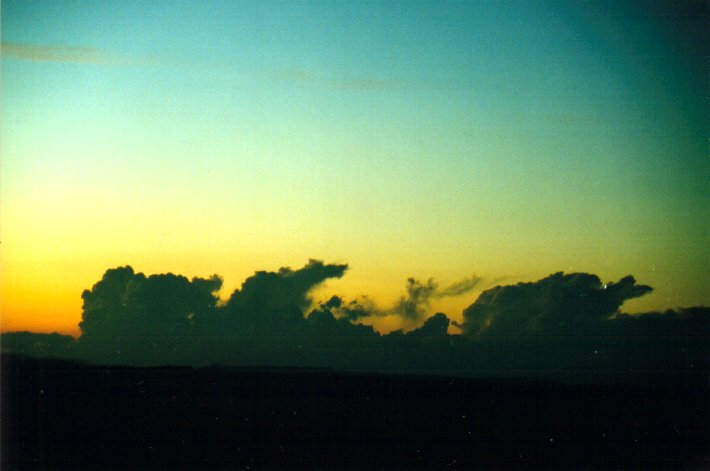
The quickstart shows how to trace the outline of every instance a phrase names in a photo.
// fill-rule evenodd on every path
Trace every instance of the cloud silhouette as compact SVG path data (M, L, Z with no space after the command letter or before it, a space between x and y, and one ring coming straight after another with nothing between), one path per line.
M87 355L103 358L107 361L118 361L130 363L141 363L147 359L168 362L175 358L185 359L197 329L192 328L214 315L218 300L217 293L222 284L222 279L216 275L208 279L198 278L189 279L183 276L170 273L147 276L136 272L129 266L108 270L92 289L82 292L83 306L82 320L79 325L81 332L78 348Z
M90 289L83 292L83 316L79 325L83 336L102 336L131 335L160 336L172 334L205 315L216 306L218 299L216 293L222 285L222 279L216 275L209 279L195 278L191 281L185 277L171 273L147 276L141 273L135 273L129 265L107 271L101 280Z
M391 314L391 312L379 308L376 303L366 296L362 296L358 299L350 301L346 303L342 298L335 296L328 302L337 301L337 303L332 305L331 308L339 317L344 317L352 321L357 321L369 317L379 317Z
M397 314L403 318L403 328L408 330L421 326L423 321L426 319L425 326L432 318L427 319L428 314L431 310L431 301L444 298L461 296L471 291L478 285L481 280L480 278L473 276L452 284L444 289L440 289L437 283L431 278L424 283L413 278L407 279L406 291L406 295L401 297L391 312L385 312L384 315ZM447 329L449 323L447 318Z
M415 321L421 319L425 314L426 309L429 305L430 300L436 291L437 286L431 278L425 284L413 278L409 278L407 281L406 291L407 295L401 298L393 310L401 315L406 319Z
M252 360L273 363L284 361L278 357L311 336L312 324L306 321L304 314L312 302L308 292L330 278L342 277L348 265L327 265L320 261L312 260L298 271L285 267L275 272L259 271L244 281L240 289L235 290L224 304L220 304L217 294L223 283L218 274L208 278L188 278L170 273L147 276L136 272L129 266L108 270L100 281L82 294L84 305L77 350L81 355L100 358L110 362L146 364L182 362L190 364L248 362Z
M480 282L474 276L440 290L432 279L422 282L409 278L405 293L392 310L381 310L367 297L348 302L338 295L313 306L311 291L328 279L343 277L349 266L312 260L299 269L283 268L276 271L259 271L248 278L223 304L216 295L223 283L219 276L192 279L171 273L146 276L127 266L107 270L100 281L84 292L81 336L75 340L67 336L18 332L1 334L2 353L71 358L92 362L143 365L161 364L318 367L350 370L485 376L537 376L573 380L588 380L662 377L708 379L710 367L710 308L696 307L632 315L619 311L624 302L652 291L629 276L604 285L596 275L556 273L538 281L499 286L484 291L473 304L464 310L461 335L448 334L450 319L442 312L426 318L431 299L467 293ZM410 322L408 332L400 329L383 336L364 322L368 317L390 315L394 312Z
M625 337L636 337L645 338L654 337L662 339L684 340L689 339L710 339L710 308L699 306L687 308L681 308L677 310L670 309L663 312L650 312L638 314L633 314L620 313L613 317L613 322L609 323L619 332L623 332Z
M421 327L410 332L406 335L413 337L426 338L442 338L448 336L448 328L451 320L443 313L437 313L427 319Z
M536 282L494 287L483 292L477 300L463 312L464 321L460 326L466 336L510 336L567 335L588 330L607 320L616 313L624 301L644 295L653 289L649 286L637 285L633 277L628 276L615 283L603 284L597 276L584 273L565 274L561 272L556 273Z
M243 303L255 303L259 306L293 305L302 309L308 306L311 302L308 293L315 287L329 278L339 278L343 276L348 267L346 264L338 265L327 265L320 261L311 259L303 268L294 271L287 267L280 268L278 272L271 272L261 271L246 280L243 284L241 290L236 290L232 295L227 306Z
M480 278L475 276L471 276L453 284L443 289L436 292L435 295L439 298L460 296L468 293L472 291L483 280Z

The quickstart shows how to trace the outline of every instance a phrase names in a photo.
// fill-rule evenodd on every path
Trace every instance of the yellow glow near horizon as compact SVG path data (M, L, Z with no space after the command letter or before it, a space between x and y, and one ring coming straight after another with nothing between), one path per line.
M573 5L516 5L516 16L497 3L436 5L441 21L432 22L427 7L404 17L387 2L343 8L339 2L321 4L324 22L313 22L312 11L299 4L258 7L230 3L169 5L140 5L64 4L11 2L3 6L2 41L12 45L3 56L0 190L2 303L1 329L75 330L81 315L81 292L99 280L106 269L128 264L142 272L225 277L224 297L255 271L302 267L310 258L351 265L344 279L330 281L322 291L353 299L364 294L386 309L403 294L407 277L434 278L443 286L475 274L485 278L477 293L431 305L456 320L480 290L500 282L534 281L557 271L594 273L607 282L630 274L656 291L622 307L633 312L708 304L707 116L697 82L696 49L670 39L668 27L625 7L583 16ZM383 331L397 326L395 320L381 320ZM383 21L369 22L374 7Z

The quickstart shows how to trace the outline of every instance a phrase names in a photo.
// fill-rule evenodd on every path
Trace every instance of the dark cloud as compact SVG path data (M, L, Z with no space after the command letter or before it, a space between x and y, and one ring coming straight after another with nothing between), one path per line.
M435 281L431 278L424 283L413 278L407 279L406 296L402 297L394 308L394 312L401 315L408 320L419 321L423 319L429 311L431 300L449 297L455 297L463 295L470 292L478 285L481 280L480 278L473 276L452 284L444 289L440 289Z
M314 288L329 278L339 278L343 276L348 267L346 264L325 264L321 261L311 259L303 268L294 271L287 267L280 268L278 272L269 272L261 271L246 280L243 284L241 290L234 291L229 303L237 303L243 300L286 304L290 303L304 309L311 303L308 293Z
M633 277L627 276L617 282L603 284L597 276L583 273L569 274L557 273L536 282L494 287L483 292L475 302L464 311L464 320L461 326L469 356L478 358L477 367L502 375L528 374L575 380L611 380L624 381L663 376L675 379L708 376L710 352L706 340L710 334L710 309L701 307L656 313L630 315L619 312L624 301L641 296L651 291L651 287L637 284Z
M379 336L372 327L353 323L346 317L340 317L336 318L334 314L335 308L340 307L334 305L334 299L340 300L336 297L333 297L327 302L310 312L307 318L307 325L313 330L308 334L313 334L313 338L328 338L337 340L343 337L358 336Z
M609 324L619 331L623 331L626 337L639 337L643 338L654 337L664 339L678 339L682 340L699 338L704 339L710 339L710 308L699 306L687 308L681 308L677 310L667 310L663 312L650 312L639 314L618 313Z
M140 363L148 359L169 362L174 358L185 359L194 333L193 328L214 315L218 300L216 292L221 288L222 280L217 274L210 278L188 278L170 273L147 276L136 272L129 265L107 271L97 284L82 293L83 305L82 320L79 325L81 330L80 349L85 349L89 355L97 355L113 361L118 360L130 363Z
M339 278L343 276L348 267L347 265L325 265L322 261L311 260L302 268L295 271L286 267L281 268L278 272L259 271L245 281L240 289L235 291L231 296L225 307L230 314L260 323L265 322L270 323L283 321L288 322L297 322L303 319L305 309L309 307L312 301L308 293L314 288L330 278Z
M577 332L583 332L608 319L617 312L624 301L644 295L653 289L649 286L637 285L633 277L628 276L615 283L603 284L597 276L585 273L565 274L559 272L536 282L494 287L483 292L477 300L464 311L464 321L460 326L466 336L506 336L567 335Z
M208 279L195 278L191 281L183 276L171 274L152 275L148 277L141 273L135 273L130 266L107 270L101 281L88 290L83 291L83 317L79 325L83 336L102 336L131 335L158 336L169 335L173 333L205 315L216 306L218 299L216 293L221 287L222 279L216 275Z
M240 289L235 290L224 305L220 305L217 293L222 285L222 279L216 275L209 278L188 278L170 273L147 276L136 272L129 266L108 270L100 281L82 294L84 305L77 351L82 355L101 358L105 361L144 364L181 362L190 363L239 363L284 361L273 356L276 349L283 352L302 342L308 328L303 312L312 304L308 293L327 279L342 277L348 265L327 265L320 261L310 260L307 265L297 270L284 267L275 272L259 271L244 281Z
M619 311L624 302L652 291L629 276L605 285L597 276L583 273L569 274L557 273L535 282L493 287L485 291L463 312L462 335L449 335L450 319L441 312L427 318L431 299L469 292L479 281L472 277L441 290L433 280L422 282L409 278L406 293L391 311L380 310L367 296L350 302L337 295L312 307L311 291L326 280L343 276L348 266L311 260L303 268L256 272L222 304L216 295L223 283L219 276L191 279L170 273L146 276L127 266L108 270L93 287L81 294L84 302L80 338L23 332L2 334L2 353L73 358L92 362L144 365L164 364L316 367L353 370L484 376L536 376L573 380L641 380L652 377L707 378L710 367L710 308L697 307L633 315ZM401 314L409 331L399 330L383 335L361 322L372 316L392 315Z
M463 295L468 293L472 291L481 282L481 278L475 276L471 276L453 284L443 289L439 290L436 294L436 296L441 298L446 297L454 297Z
M336 314L339 317L343 317L348 319L351 321L355 321L369 317L376 316L382 316L387 315L387 312L380 310L372 300L365 296L364 296L357 300L352 300L346 303L342 298L336 296L330 300L332 312ZM333 304L334 298L337 298L337 304Z
M425 284L413 278L407 279L406 296L401 298L395 307L393 311L409 320L419 320L425 315L426 311L429 306L430 300L437 290L437 286L431 278Z
M413 337L434 338L440 338L448 336L448 328L450 324L449 318L443 313L437 313L426 320L421 327L410 332L406 335Z

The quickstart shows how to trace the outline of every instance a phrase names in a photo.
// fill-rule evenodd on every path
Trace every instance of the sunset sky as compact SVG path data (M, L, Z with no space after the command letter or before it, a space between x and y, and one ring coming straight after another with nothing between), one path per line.
M337 293L353 298L366 294L383 306L391 306L403 293L408 276L447 285L474 275L483 278L478 290L434 305L456 320L481 290L502 282L535 280L556 271L594 273L607 282L630 274L655 292L623 305L630 312L709 304L710 122L707 8L702 2L490 2L450 2L6 1L2 3L2 100L0 208L2 330L78 333L82 291L100 280L106 269L128 264L142 272L224 277L223 298L255 271L302 266L311 258L350 265L346 276L326 283L319 296Z

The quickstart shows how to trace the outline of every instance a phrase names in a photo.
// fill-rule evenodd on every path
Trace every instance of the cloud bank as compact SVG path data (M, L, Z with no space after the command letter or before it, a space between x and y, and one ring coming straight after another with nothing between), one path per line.
M82 293L83 309L80 338L23 332L2 334L2 351L37 356L52 356L104 363L157 366L162 364L309 367L406 373L487 376L536 376L575 380L628 380L655 377L710 378L710 308L698 307L635 315L619 311L624 302L652 291L629 276L605 284L595 275L583 273L556 273L538 281L499 286L483 291L476 301L463 311L462 335L449 335L450 320L443 312L429 316L430 300L469 292L481 281L474 276L441 289L434 280L407 280L406 292L391 310L382 310L366 298L348 301L338 295L315 305L310 293L327 280L343 277L349 266L312 260L302 267L256 272L222 303L218 297L222 277L190 278L170 273L146 276L127 266L107 270L101 280ZM364 323L370 316L399 315L410 328L383 335Z

